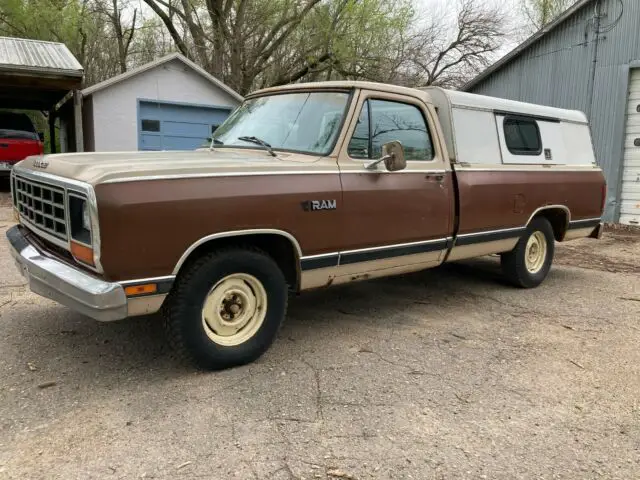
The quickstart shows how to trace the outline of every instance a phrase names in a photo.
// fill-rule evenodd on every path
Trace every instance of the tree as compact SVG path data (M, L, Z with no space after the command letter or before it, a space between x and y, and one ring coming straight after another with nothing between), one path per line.
M574 0L522 0L522 9L532 30L538 30L550 23L576 1Z
M103 15L107 18L117 46L117 57L120 73L126 72L128 67L127 62L130 48L136 31L138 16L138 9L134 7L130 15L131 20L127 21L123 18L123 14L127 14L128 4L118 0L96 0L94 9L97 14Z
M167 36L164 26L155 19L145 19L139 8L131 8L127 0L0 0L0 35L12 36L60 42L65 43L83 67L85 72L85 86L91 85L123 72L130 68L152 60L174 48Z
M459 87L495 60L497 53L502 46L507 35L505 24L505 15L499 7L489 7L482 3L471 0L459 0L453 23L447 21L447 13L443 11L434 15L406 40L404 47L400 53L399 64L389 81L413 86L420 85L424 86L435 85L446 87Z
M326 79L341 73L355 73L361 69L355 63L379 63L389 42L400 31L406 29L412 13L410 0L214 0L144 0L164 23L180 51L242 94L258 86L277 85L316 77L321 72L326 72Z
M484 0L460 0L456 10L444 0L440 12L431 8L423 14L416 12L417 0L143 0L148 9L128 0L0 0L0 34L64 42L85 68L85 85L91 85L176 49L243 95L257 88L302 81L357 79L413 85L435 84L457 86L493 59L504 37L503 16L497 9L485 6Z

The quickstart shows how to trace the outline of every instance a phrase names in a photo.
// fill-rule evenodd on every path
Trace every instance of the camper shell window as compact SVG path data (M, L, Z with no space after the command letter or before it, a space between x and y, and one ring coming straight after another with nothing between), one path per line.
M542 153L542 142L539 127L536 120L531 118L514 116L506 116L503 123L505 142L510 153L514 155L520 155L537 156Z

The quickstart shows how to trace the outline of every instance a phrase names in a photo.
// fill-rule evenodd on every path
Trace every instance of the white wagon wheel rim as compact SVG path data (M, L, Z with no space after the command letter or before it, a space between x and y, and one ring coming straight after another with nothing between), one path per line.
M259 280L251 275L243 273L237 273L228 276L217 282L205 298L202 309L202 318L203 326L208 337L217 344L225 346L237 346L247 341L254 336L264 322L267 306L267 296L265 288Z
M545 235L541 231L537 231L532 234L527 243L525 251L525 265L528 271L534 274L539 272L544 266L547 254L547 249L548 247Z

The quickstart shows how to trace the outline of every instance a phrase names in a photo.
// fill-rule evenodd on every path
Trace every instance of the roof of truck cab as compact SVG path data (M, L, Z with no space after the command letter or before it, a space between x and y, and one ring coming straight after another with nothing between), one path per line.
M321 82L298 83L262 89L251 93L248 98L252 96L285 91L306 90L325 90L329 89L342 90L349 90L354 88L393 93L406 95L429 100L428 92L413 88L381 83L360 81L325 81Z
M437 87L427 87L422 90L427 92L431 92L433 100L436 101L437 92L447 97L452 107L498 112L507 112L512 113L584 124L588 123L586 115L582 112L575 110L568 110L522 102L452 90L447 90Z
M326 81L324 82L298 83L262 89L249 94L247 98L260 95L285 91L341 89L345 90L354 88L401 94L420 98L431 103L435 101L435 96L445 96L450 104L455 107L480 110L506 112L541 117L546 117L554 119L579 123L588 123L586 115L580 111L568 110L480 95L435 87L413 88L381 83L358 81Z

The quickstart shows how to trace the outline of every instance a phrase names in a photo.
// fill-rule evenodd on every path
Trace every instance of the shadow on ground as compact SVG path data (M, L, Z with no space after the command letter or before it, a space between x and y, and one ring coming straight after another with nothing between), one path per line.
M52 372L56 370L56 362L71 365L78 374L76 378L92 381L98 376L107 385L109 376L120 377L124 374L136 376L135 372L142 373L151 382L154 376L179 376L193 371L192 367L177 359L167 344L160 315L133 318L111 323L99 323L56 304L30 295L14 296L0 311L0 317L19 312L21 322L4 329L3 335L10 338L12 348L24 365L32 361L44 362ZM272 350L257 363L271 363L286 355L283 348L293 335L307 343L334 333L346 320L352 328L364 327L383 328L393 322L403 322L402 312L419 304L438 312L457 308L466 291L479 289L512 288L503 283L497 261L490 258L448 265L414 274L340 286L306 293L291 298L287 318Z

